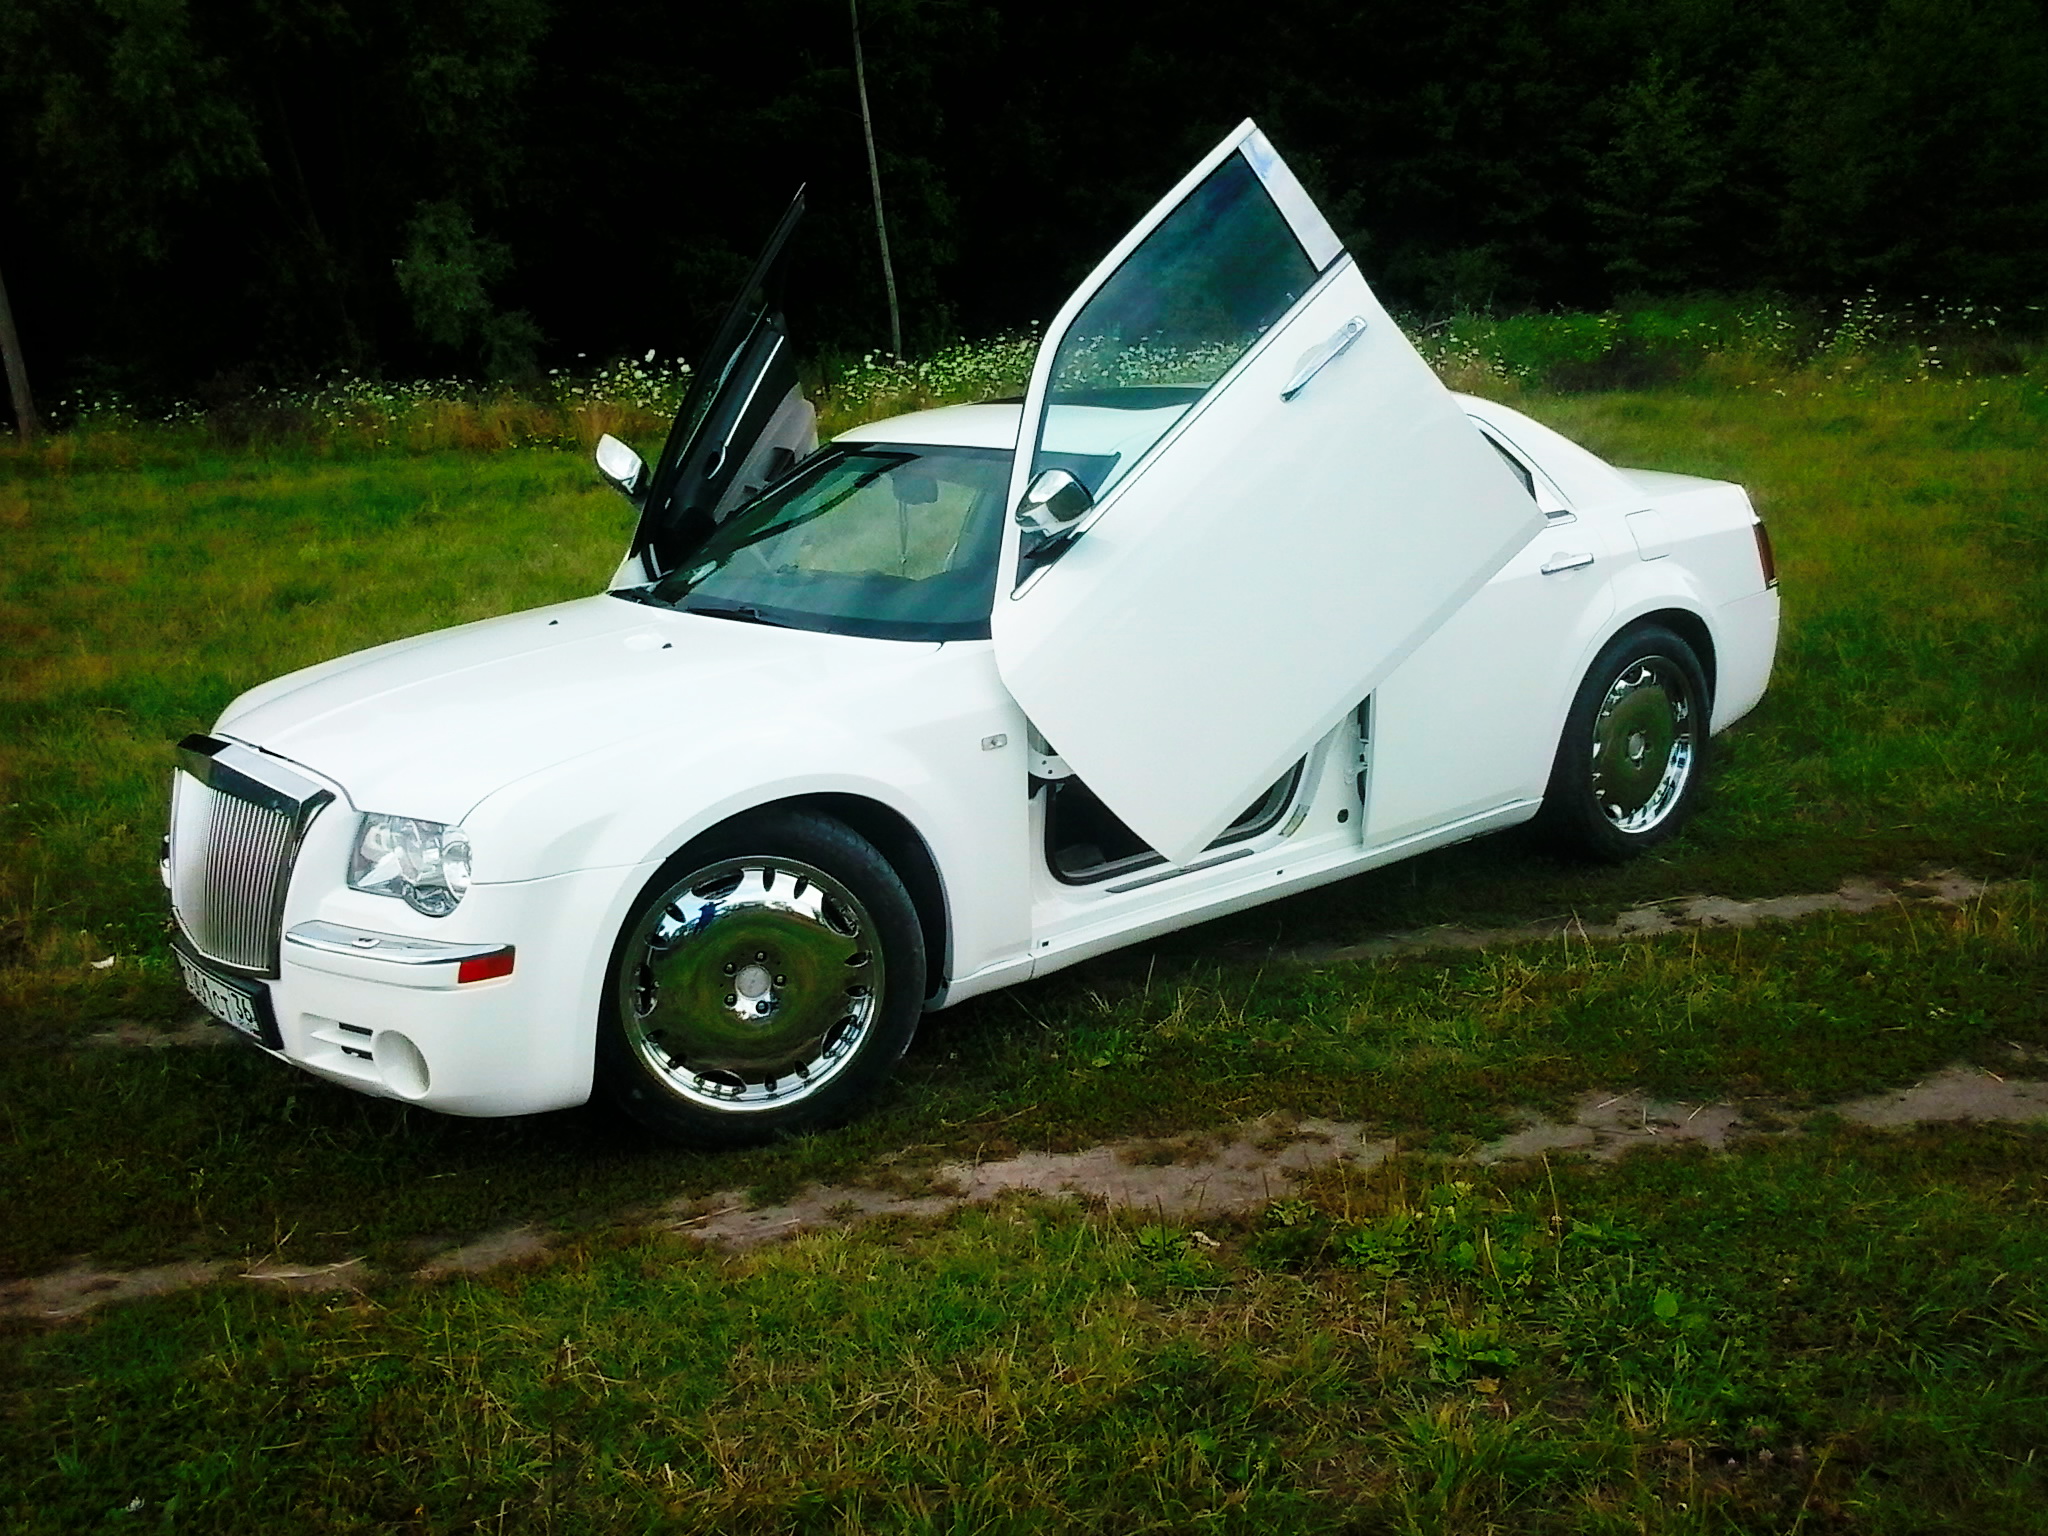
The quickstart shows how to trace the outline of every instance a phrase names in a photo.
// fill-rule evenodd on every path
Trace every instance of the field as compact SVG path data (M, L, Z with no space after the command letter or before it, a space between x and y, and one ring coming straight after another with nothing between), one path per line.
M2048 375L2026 348L1950 366L1853 306L1826 330L1767 313L1563 320L1536 332L1471 318L1424 339L1453 383L1501 395L1618 461L1743 481L1773 530L1788 618L1773 694L1722 745L1705 814L1668 852L1622 871L1562 866L1512 835L1463 846L970 1004L932 1020L879 1113L844 1132L723 1159L654 1149L593 1110L498 1124L441 1120L336 1092L236 1050L95 1047L185 1029L192 1014L167 966L155 862L171 743L268 676L380 640L594 590L618 559L628 519L581 449L608 428L651 450L677 374L533 405L338 392L162 425L99 417L0 464L7 753L0 760L0 1279L86 1256L117 1266L205 1256L404 1268L438 1245L523 1221L564 1235L535 1269L320 1298L221 1286L0 1336L0 1511L11 1529L637 1529L2048 1530L2048 1132L1949 1127L1884 1134L1821 1119L1734 1152L1481 1167L1444 1159L1594 1088L1821 1106L1968 1060L2007 1074L2048 1048L2041 873L2048 821ZM1019 1199L927 1223L850 1229L736 1257L702 1252L641 1219L655 1201L741 1186L774 1198L814 1179L914 1187L948 1159L1193 1133L1266 1114L1371 1121L1408 1150L1373 1170L1323 1173L1259 1215L1206 1226ZM1550 942L1319 966L1305 956L1386 929L1583 916L1692 891L1761 897L1941 868L1995 882L1977 902L1601 944ZM827 422L1003 385L1027 342L908 365L870 359L839 374Z

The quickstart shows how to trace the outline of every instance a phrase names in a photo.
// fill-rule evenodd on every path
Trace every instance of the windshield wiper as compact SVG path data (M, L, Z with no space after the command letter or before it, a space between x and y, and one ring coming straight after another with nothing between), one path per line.
M765 615L757 608L745 605L726 606L684 606L676 610L681 612L758 624L771 627L792 628L800 627Z

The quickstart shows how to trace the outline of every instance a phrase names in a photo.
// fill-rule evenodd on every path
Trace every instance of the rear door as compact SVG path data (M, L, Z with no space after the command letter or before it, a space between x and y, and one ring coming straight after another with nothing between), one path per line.
M992 630L1001 677L1053 748L1134 831L1175 862L1195 856L1543 525L1528 496L1383 310L1313 202L1254 124L1242 123L1112 250L1049 327L1029 381L1010 496L1013 506L1040 468L1065 467L1086 481L1096 503L1055 561L1023 561L997 598Z
M681 564L719 522L817 448L815 411L802 393L781 308L781 294L791 238L804 212L804 192L800 189L775 229L701 362L657 465L619 584L632 585L657 578Z

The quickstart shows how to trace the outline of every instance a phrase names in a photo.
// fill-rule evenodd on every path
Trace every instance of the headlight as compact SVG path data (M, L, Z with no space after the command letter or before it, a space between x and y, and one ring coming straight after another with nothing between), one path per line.
M471 852L468 836L462 828L428 821L373 813L365 815L349 864L348 885L356 890L401 898L416 911L436 918L453 912L470 884Z

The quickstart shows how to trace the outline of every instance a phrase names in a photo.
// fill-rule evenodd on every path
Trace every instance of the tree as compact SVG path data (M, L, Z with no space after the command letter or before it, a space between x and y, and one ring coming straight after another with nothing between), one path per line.
M30 391L27 374L4 278L0 276L0 355L4 355L4 365L18 432L24 444L32 441L39 433L40 427Z

